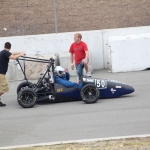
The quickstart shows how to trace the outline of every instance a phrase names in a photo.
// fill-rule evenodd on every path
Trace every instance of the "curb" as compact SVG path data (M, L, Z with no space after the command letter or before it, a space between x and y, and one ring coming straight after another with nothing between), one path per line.
M11 150L9 149L22 148L33 147L37 146L35 147L40 146L48 146L52 145L65 144L74 143L78 143L93 142L100 141L115 140L123 139L136 138L143 138L150 137L150 134L147 134L143 135L137 135L123 136L113 137L103 138L87 139L78 140L62 141L55 142L43 143L34 144L24 145L12 146L4 147L0 147L0 150L9 150L7 149Z

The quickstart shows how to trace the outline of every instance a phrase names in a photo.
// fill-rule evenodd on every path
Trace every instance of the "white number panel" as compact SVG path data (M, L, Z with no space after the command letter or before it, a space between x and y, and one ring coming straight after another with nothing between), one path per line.
M95 84L97 87L98 88L107 88L107 81L105 80L95 79Z

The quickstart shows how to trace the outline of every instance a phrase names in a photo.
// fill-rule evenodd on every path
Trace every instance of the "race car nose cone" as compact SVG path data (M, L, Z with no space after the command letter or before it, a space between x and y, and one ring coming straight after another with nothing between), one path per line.
M133 93L135 91L133 87L128 85L125 85L121 88L123 88L123 95Z

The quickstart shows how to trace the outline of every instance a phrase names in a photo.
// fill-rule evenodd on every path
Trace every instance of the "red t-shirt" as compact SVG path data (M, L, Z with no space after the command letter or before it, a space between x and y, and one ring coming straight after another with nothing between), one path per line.
M86 55L86 53L84 52L88 51L87 44L85 42L81 41L79 44L75 43L76 42L72 43L72 46L71 44L70 48L69 52L72 53L76 54L75 55L75 64L77 64L81 62L83 58L84 59Z

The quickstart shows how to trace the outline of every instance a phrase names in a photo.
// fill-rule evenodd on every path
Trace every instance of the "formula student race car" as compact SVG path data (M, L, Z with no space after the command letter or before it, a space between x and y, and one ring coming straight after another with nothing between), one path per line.
M81 89L80 89L76 87L72 87L68 88L62 85L56 83L55 80L56 73L54 71L54 59L50 57L50 60L41 59L29 57L22 57L24 58L17 59L18 65L19 64L24 75L26 81L19 84L17 88L17 100L20 105L25 108L29 108L33 107L36 103L37 102L39 102L47 100L54 102L64 101L81 100L88 104L97 102L98 99L105 98L114 98L134 92L134 88L121 82L120 82L113 80L106 79L86 78L86 77L82 79L83 85ZM48 63L46 71L40 75L40 76L37 83L30 83L26 77L25 72L22 68L20 64L19 60L32 61L37 62Z

